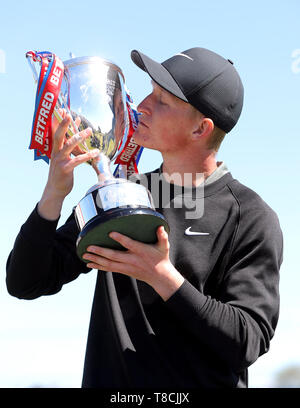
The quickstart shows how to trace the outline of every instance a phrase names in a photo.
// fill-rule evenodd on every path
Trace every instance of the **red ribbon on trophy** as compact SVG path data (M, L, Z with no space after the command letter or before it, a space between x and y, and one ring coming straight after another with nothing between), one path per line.
M48 52L40 52L30 51L26 53L26 57L31 57L33 61L40 63L41 67L37 90L31 135L31 140L29 149L35 149L36 157L37 158L44 155L50 160L52 147L51 128L51 119L59 94L64 71L64 66L62 61L55 54Z
M138 173L138 169L137 167L143 148L135 142L134 137L134 133L138 125L138 113L134 105L131 97L127 89L126 92L126 105L128 113L129 119L129 127L127 137L127 139L123 148L119 153L114 163L120 165L127 167L126 168L127 177L135 173Z

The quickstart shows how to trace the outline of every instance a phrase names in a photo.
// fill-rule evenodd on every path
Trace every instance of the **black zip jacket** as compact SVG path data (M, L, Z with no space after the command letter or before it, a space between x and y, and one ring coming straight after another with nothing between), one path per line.
M267 352L277 324L279 312L279 274L283 249L282 234L276 214L257 194L227 174L204 188L204 194L196 194L200 189L185 190L186 204L189 210L195 200L204 207L203 217L189 220L186 216L187 208L158 208L165 216L170 226L170 260L185 279L184 284L165 302L148 284L117 273L99 271L95 291L88 337L82 387L150 387L155 388L248 387L247 368L261 355ZM79 232L72 213L64 225L56 230L58 221L48 221L40 217L35 208L20 230L7 263L7 287L10 294L23 299L31 299L56 293L67 283L89 270L75 253L75 243ZM189 231L203 232L209 235L186 235ZM171 190L175 198L171 204L178 200L178 193Z

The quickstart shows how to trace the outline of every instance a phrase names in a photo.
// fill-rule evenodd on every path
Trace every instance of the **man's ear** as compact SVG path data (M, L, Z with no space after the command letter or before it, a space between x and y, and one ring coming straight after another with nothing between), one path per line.
M214 125L213 121L209 118L204 117L204 118L200 119L202 120L196 124L193 131L192 136L193 134L193 139L197 140L201 138L201 139L205 138L206 139L211 135L214 129Z

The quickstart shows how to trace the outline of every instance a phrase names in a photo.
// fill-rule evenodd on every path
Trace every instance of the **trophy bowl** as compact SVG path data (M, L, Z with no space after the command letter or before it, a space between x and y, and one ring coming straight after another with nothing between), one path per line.
M143 186L123 178L115 178L110 169L110 163L123 148L128 133L129 119L126 103L126 96L124 75L119 67L111 62L99 57L80 57L64 61L64 75L61 86L61 96L59 100L59 108L69 109L73 118L72 127L76 126L74 121L76 117L80 117L81 122L77 129L73 129L73 133L80 131L88 127L92 128L92 135L76 147L72 154L77 155L95 148L100 149L100 154L88 163L95 169L98 179L97 183L90 188L75 208L75 218L80 231L76 244L78 256L85 262L89 262L81 258L90 244L104 247L125 250L121 245L109 237L109 233L113 231L121 233L141 242L152 243L157 242L156 229L162 225L168 233L169 227L163 215L155 210L150 192Z

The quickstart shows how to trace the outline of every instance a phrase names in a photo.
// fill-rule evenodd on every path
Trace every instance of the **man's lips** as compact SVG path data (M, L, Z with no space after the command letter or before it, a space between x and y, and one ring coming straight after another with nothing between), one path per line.
M148 128L148 127L144 122L140 120L139 123L139 127L140 125L145 127Z

